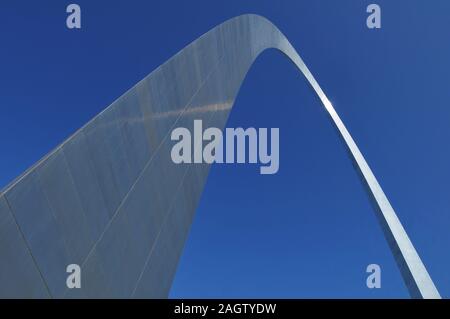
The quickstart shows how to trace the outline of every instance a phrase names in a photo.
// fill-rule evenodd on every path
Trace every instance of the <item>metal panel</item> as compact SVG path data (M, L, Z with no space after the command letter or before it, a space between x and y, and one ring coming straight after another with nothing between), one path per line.
M70 263L80 264L87 255L94 241L93 225L88 222L83 209L76 189L62 151L59 151L50 156L48 160L36 169L42 190L49 204L50 208L63 235L70 259Z
M22 235L9 209L4 197L0 197L0 246L1 258L0 267L0 281L2 289L0 289L0 298L18 298L26 294L31 297L36 298L48 298L49 294L46 286L33 259Z
M98 180L97 175L91 160L88 147L84 133L81 131L64 145L63 150L69 169L70 174L81 203L85 216L93 234L93 237L96 241L104 230L110 219L106 203Z
M137 298L167 298L168 294L183 246L193 217L189 215L189 211L194 211L187 206L183 192L178 191L178 194L174 200L168 213L165 217L161 230L156 241L152 247L134 291L132 297ZM188 178L185 178L183 185L189 189L192 185L187 182Z
M118 126L118 122L114 108L108 108L83 129L85 135L89 146L89 150L94 166L95 171L97 174L101 188L104 193L104 197L108 206L108 212L112 215L125 195L132 182L132 175L123 145L124 141Z
M134 284L137 280L139 271L141 264L137 263L140 249L143 243L134 242L133 231L128 222L126 214L118 213L116 217L112 219L111 223L101 239L95 248L95 251L103 268L105 276L111 288L107 295L116 298L125 298L130 296ZM89 262L92 257L90 255L86 262Z
M133 91L123 96L114 104L117 115L119 128L123 137L124 146L124 150L127 155L132 172L133 180L136 178L150 158L150 145L145 132L144 121L140 107L137 92Z
M14 215L40 271L53 297L61 296L66 286L66 266L71 263L71 259L65 243L64 235L49 205L35 172L34 171L23 178L21 182L16 184L11 190L6 193L6 198L10 205L11 210ZM29 295L24 290L24 297Z

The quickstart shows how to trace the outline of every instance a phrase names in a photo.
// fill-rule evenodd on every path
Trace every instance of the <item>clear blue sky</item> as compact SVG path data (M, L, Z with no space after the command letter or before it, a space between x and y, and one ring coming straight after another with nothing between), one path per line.
M243 13L258 13L270 19L284 32L301 55L330 99L364 154L392 203L442 295L450 297L450 106L450 18L450 2L444 0L426 1L337 0L305 1L169 1L74 1L82 7L82 30L75 31L65 28L65 8L69 1L17 1L0 2L0 187L4 186L159 65L203 33L227 19ZM407 292L358 176L318 100L302 77L282 55L269 50L257 60L243 85L228 123L228 127L280 127L280 171L274 176L262 176L254 165L229 165L213 166L174 280L170 297L408 297ZM366 6L374 1L382 7L382 29L374 31L366 28ZM365 267L375 262L382 267L382 289L367 290Z

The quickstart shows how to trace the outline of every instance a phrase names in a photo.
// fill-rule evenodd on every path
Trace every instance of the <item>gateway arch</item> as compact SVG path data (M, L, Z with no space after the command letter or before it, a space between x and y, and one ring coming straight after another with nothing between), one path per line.
M204 126L224 128L240 86L253 62L264 50L274 48L286 55L305 77L318 96L344 141L377 208L376 213L405 283L412 297L425 298L440 298L439 293L385 194L351 136L330 102L296 51L282 33L269 21L261 16L248 14L236 17L221 24L200 37L152 72L64 142L6 187L0 194L0 297L51 298L167 298L179 258L210 168L208 164L174 164L170 157L170 134L172 129L180 126L192 129L194 119L202 119ZM81 289L68 289L66 266L70 264L81 265Z

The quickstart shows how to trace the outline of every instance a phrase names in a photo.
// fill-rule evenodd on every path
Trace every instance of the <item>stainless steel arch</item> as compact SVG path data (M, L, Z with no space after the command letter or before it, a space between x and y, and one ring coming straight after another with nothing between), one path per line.
M170 131L175 126L191 127L194 119L202 119L206 126L224 127L240 85L253 62L263 50L277 48L292 61L306 78L319 97L348 148L378 208L377 213L393 254L412 297L441 298L421 260L383 191L354 141L328 99L298 54L283 34L266 18L249 14L231 19L216 27L186 47L154 71L11 184L0 194L0 275L1 281L0 296L7 297L167 297L180 254L209 170L208 164L174 165L170 158ZM82 289L66 289L66 265L76 263L82 266Z

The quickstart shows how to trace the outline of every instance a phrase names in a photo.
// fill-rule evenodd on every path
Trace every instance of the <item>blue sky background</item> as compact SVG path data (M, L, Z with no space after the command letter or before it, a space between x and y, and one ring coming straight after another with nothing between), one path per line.
M82 29L76 31L65 28L67 1L1 1L0 9L0 187L4 186L163 62L206 31L227 19L243 13L258 13L272 20L290 39L332 102L377 176L442 295L450 297L450 151L450 88L450 2L443 0L425 1L365 1L361 0L281 1L169 1L74 1L82 7ZM347 154L318 100L303 78L282 55L268 50L255 63L243 85L228 123L228 127L280 127L280 172L272 176L261 176L256 165L217 165L213 166L170 293L170 297L409 297L366 194ZM370 290L365 286L365 267L375 262L382 267L382 289ZM374 2L382 7L382 30L368 30L365 24L367 5Z

